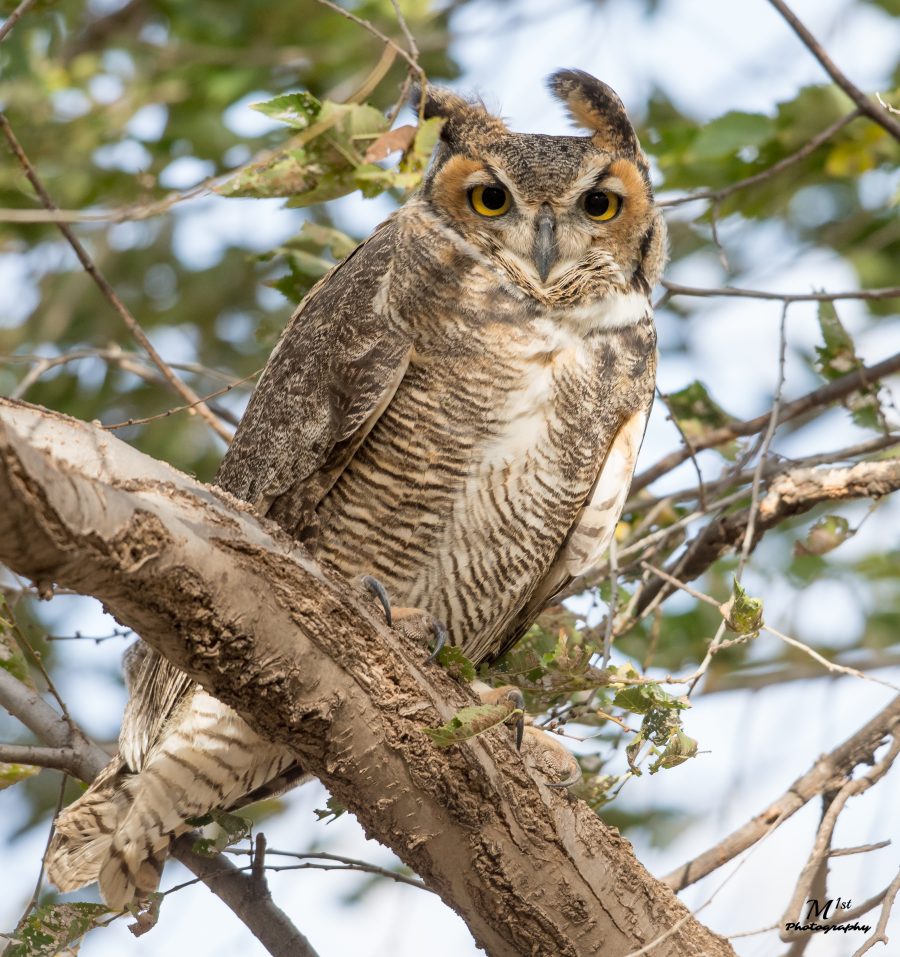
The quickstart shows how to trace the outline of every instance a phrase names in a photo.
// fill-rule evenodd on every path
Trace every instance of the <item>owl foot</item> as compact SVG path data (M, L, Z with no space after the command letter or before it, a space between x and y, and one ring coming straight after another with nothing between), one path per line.
M582 777L581 767L573 754L563 745L558 737L528 724L525 729L523 753L537 769L545 779L543 783L550 788L569 788L578 783ZM557 780L546 780L551 777Z
M525 702L523 692L514 686L502 686L498 688L489 688L477 691L483 704L504 704L510 708L511 718L515 712L518 712L515 723L517 751L521 749L525 727Z
M421 609L401 607L392 608L388 594L381 582L372 575L364 575L359 582L373 598L378 601L384 613L386 622L389 627L395 627L406 636L423 643L434 640L434 648L424 661L431 662L436 660L440 652L449 640L449 633L444 623Z
M435 661L442 650L449 641L449 633L445 624L437 618L418 608L394 607L392 611L392 616L398 630L414 640L424 643L430 641L433 637L434 645L430 653L424 660L427 663Z

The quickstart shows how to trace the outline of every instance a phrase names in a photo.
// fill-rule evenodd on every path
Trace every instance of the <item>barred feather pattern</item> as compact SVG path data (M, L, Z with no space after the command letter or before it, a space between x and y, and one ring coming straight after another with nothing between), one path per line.
M72 890L99 879L101 896L112 909L119 909L157 889L171 840L191 828L185 820L204 815L214 808L233 808L243 804L260 789L297 764L293 753L261 738L231 709L195 685L193 692L183 698L136 773L118 756L98 777L86 793L61 813L48 855L48 877L62 890Z
M475 663L497 659L514 643L549 599L602 558L621 512L653 396L656 360L650 293L665 263L666 226L654 205L648 167L621 104L609 88L579 71L561 71L552 86L590 136L535 136L510 132L499 119L449 93L426 92L426 115L443 115L442 137L421 191L317 284L293 316L270 358L215 481L305 543L317 558L350 577L366 574L379 577L395 605L419 608L446 623L452 638ZM48 875L64 890L98 879L106 903L118 908L155 889L171 838L187 828L186 820L217 807L233 808L297 783L304 775L292 754L259 738L240 718L139 642L125 665L130 694L117 757L84 796L61 814L48 860ZM508 212L489 218L477 215L471 200L473 188L492 185L508 192ZM601 222L588 215L584 197L599 189L620 197L618 212Z

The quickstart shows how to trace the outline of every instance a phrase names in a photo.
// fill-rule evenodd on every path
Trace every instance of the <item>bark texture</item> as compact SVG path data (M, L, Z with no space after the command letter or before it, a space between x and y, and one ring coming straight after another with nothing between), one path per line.
M532 778L504 728L447 751L435 748L421 728L446 721L473 697L437 667L421 664L422 652L383 626L367 602L351 585L313 563L300 546L238 501L140 453L95 426L24 404L0 401L0 560L45 587L55 583L99 598L114 616L244 717L261 734L290 746L374 837L389 846L464 918L479 945L491 956L622 957L662 937L651 952L658 957L723 957L734 954L729 944L694 919L666 885L650 876L635 858L630 844L584 805Z

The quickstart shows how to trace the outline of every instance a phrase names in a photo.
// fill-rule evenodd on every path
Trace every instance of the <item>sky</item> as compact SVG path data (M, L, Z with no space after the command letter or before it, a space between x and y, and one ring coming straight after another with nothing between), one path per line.
M730 109L767 110L805 84L823 82L823 71L765 1L666 0L654 18L643 18L644 3L634 1L485 3L465 8L456 21L458 39L453 53L464 69L457 88L479 93L519 131L567 133L568 123L543 86L546 75L563 66L578 66L610 82L636 117L655 86L663 86L679 106L703 120ZM842 678L781 686L756 696L743 692L700 696L685 719L686 731L700 740L704 754L677 769L628 783L631 808L680 807L694 815L666 848L654 847L640 832L632 836L639 858L658 876L722 837L776 797L821 754L860 726L894 694L888 687ZM386 957L464 957L479 953L462 921L430 893L403 886L379 886L350 909L340 902L366 880L359 875L309 870L271 875L271 892L323 956ZM715 299L696 312L689 330L691 359L671 358L660 368L660 387L667 392L700 377L736 416L762 412L774 389L780 305ZM812 837L819 811L814 801L752 853L732 878L735 862L682 895L691 909L716 895L698 916L719 932L752 931L777 922ZM255 957L264 953L235 917L202 887L188 887L164 901L160 926L136 941L120 922L88 936L82 957L179 954ZM864 89L883 89L900 43L900 25L867 5L846 0L795 0L793 7L844 70ZM858 902L888 882L898 866L900 774L896 768L880 786L856 801L839 823L836 847L894 838L894 848L835 861L833 890ZM113 640L102 644L68 642L60 690L88 731L104 741L113 738L124 699L109 680L125 642ZM315 848L389 865L393 855L364 837L350 814L326 826L315 824L314 810L326 802L322 787L314 782L288 796L289 811L264 826L271 849ZM221 228L245 235L256 248L265 249L296 230L296 216L271 203L255 206L251 230L243 202L209 200L185 210L179 227L184 249L201 259L217 254L211 238ZM782 236L754 237L750 268L738 277L744 286L803 291L822 286L852 288L857 280L848 265L818 250L786 258ZM804 596L757 576L752 565L746 582L765 586L768 619L849 643L854 634L853 604L836 583L814 586ZM46 834L33 831L7 849L0 927L14 922L31 891ZM70 599L57 605L60 631L104 634L113 626L96 603ZM861 553L895 540L900 524L896 502L843 548ZM351 196L335 203L340 220L358 234L374 227L387 211L384 204ZM723 280L720 264L697 256L669 276L676 281L710 286ZM798 303L790 312L791 343L811 347L817 336L815 310ZM641 457L645 464L678 442L657 409ZM768 934L734 941L741 957L770 957L784 948ZM0 794L0 837L15 830L23 815L22 802L9 790ZM848 957L857 944L821 937L808 948L808 957ZM801 393L813 385L808 371L796 357L787 366L787 397ZM889 347L883 333L871 331L859 343L863 359L882 357ZM661 342L685 334L683 325L664 312L659 318ZM821 449L823 433L787 441L782 450L799 455L807 442ZM822 424L837 448L850 427L837 417ZM235 126L259 121L245 104L233 109ZM861 326L862 311L849 303L841 315L852 329ZM165 874L164 887L183 882L186 873L175 864ZM879 672L879 677L900 684L900 673ZM669 480L681 486L691 475L682 472ZM900 913L893 920L894 940L900 935ZM742 348L732 348L739 327Z

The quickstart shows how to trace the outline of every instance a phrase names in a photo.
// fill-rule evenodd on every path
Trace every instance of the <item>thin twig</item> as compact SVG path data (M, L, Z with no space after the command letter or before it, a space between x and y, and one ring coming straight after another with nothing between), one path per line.
M146 424L161 419L189 410L204 402L232 391L235 387L253 379L261 373L261 369L201 398L197 398L195 402L185 405L172 408L151 416L135 419L129 419L119 423L105 424L101 427L108 431L112 431L131 426Z
M0 29L0 42L4 41L18 21L34 4L37 0L23 0L4 21Z
M413 55L405 50L392 39L378 29L369 21L361 18L349 11L328 0L315 0L320 4L361 27L384 43L389 45L406 61L410 68L420 78L420 82L425 83L425 73Z
M61 775L59 792L55 812L51 821L45 846L41 859L39 872L32 895L27 904L17 925L17 931L21 929L30 914L37 904L44 879L47 855L55 832L55 822L63 806L64 799L68 776L65 770Z
M399 25L408 44L410 56L418 63L419 54L419 50L414 37L401 10L398 0L391 0Z
M900 298L900 286L837 292L799 293L780 293L772 291L747 289L729 286L717 287L698 287L685 285L667 280L662 280L660 284L670 296L680 295L703 298L720 297L745 298L780 301L785 303L800 302L831 302L841 300L876 300Z
M266 864L265 870L275 871L307 869L336 870L352 870L376 875L423 890L433 892L421 880L354 858L323 852L293 852L281 850L267 849L267 857L289 857L305 863L294 865L280 865ZM227 853L234 855L245 855L251 853L247 848L228 848Z
M831 381L799 398L783 405L779 415L778 425L798 417L812 410L839 400L900 370L900 353L896 353L881 362L871 366L863 367ZM737 438L755 434L766 428L771 420L771 411L751 419L735 422L708 432L704 435L693 440L694 451L698 452L725 444ZM690 458L690 453L682 447L665 456L652 466L635 477L631 489L631 496Z
M887 944L889 939L886 933L888 920L895 900L900 888L900 870L885 892L881 911L874 935L867 940L860 948L855 951L852 957L862 957L877 943Z
M764 170L717 190L709 190L669 199L658 200L656 204L660 207L674 207L702 200L710 200L719 202L738 191L769 180L807 157L841 130L861 115L861 110L855 109L834 122L813 137L794 153L786 157Z
M900 142L900 124L887 113L880 111L860 89L847 78L831 59L825 50L808 29L792 11L783 0L769 0L772 6L779 12L837 85L843 90L858 107L860 111L870 118Z
M779 331L778 379L768 425L764 436L752 482L749 515L735 578L740 581L753 544L760 503L760 492L767 455L779 422L785 382L785 369L787 342L786 328L789 303L785 302L782 309Z
M158 353L141 327L96 265L80 241L64 222L56 222L57 226L75 253L83 267L118 314L133 337L145 350L168 383L210 426L217 435L227 443L231 440L230 434L192 389L179 379ZM0 128L14 154L35 191L48 211L56 211L56 206L12 130L4 113L0 112Z

